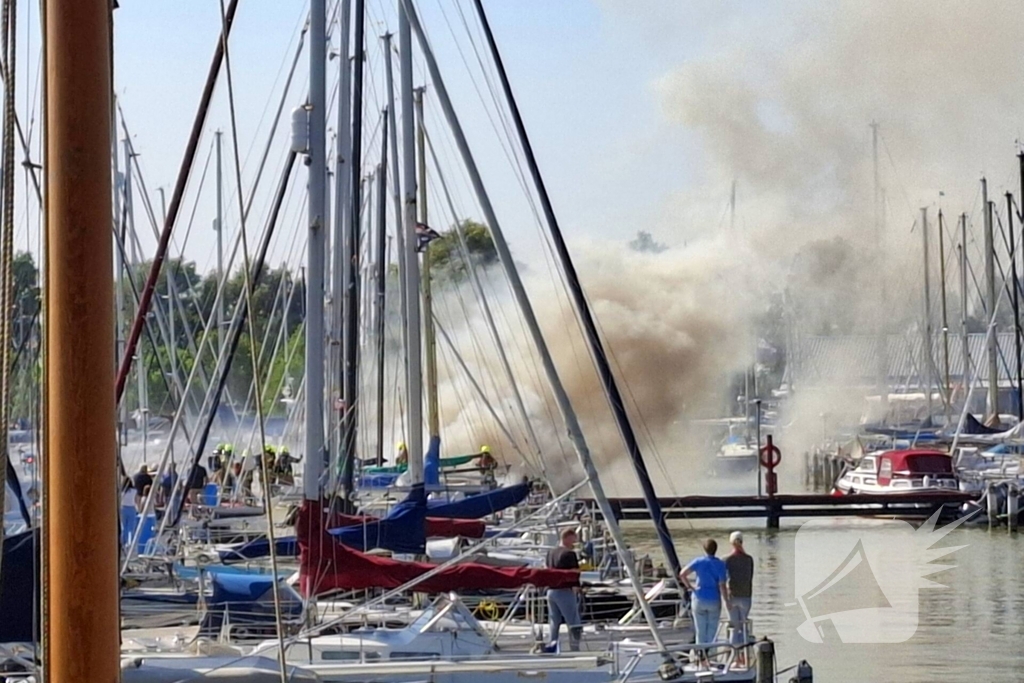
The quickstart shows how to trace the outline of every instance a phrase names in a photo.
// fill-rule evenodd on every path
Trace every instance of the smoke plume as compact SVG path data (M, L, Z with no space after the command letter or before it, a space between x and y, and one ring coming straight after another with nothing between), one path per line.
M951 227L960 211L972 215L968 254L980 265L980 175L990 177L990 197L1003 207L1002 192L1018 187L1016 149L1024 106L1024 62L1016 34L1022 8L1019 2L962 3L915 0L887 3L848 1L791 3L763 20L712 25L703 51L663 75L655 84L667 120L697 138L699 154L691 160L698 179L665 198L654 236L672 247L659 255L632 253L622 244L572 244L577 265L645 448L656 455L650 467L662 493L705 491L707 452L692 419L726 415L733 401L730 382L754 360L753 337L768 316L791 316L779 326L804 335L914 333L921 317L922 251L918 221L920 207L930 207L933 288L939 285L934 219L941 207ZM612 494L631 495L638 489L624 462L624 451L565 297L546 273L531 272L530 289L557 362ZM563 483L579 479L542 376L517 321L501 324L517 361L518 378L554 478ZM798 454L821 438L828 406L797 393L778 420L792 427L780 437L792 468L800 461ZM502 441L488 418L472 417L456 398L468 389L447 369L442 399L447 439L471 449L484 438ZM653 27L692 20L689 4L669 4L627 19L618 5L604 7L612 18L650 26L653 39L665 36ZM884 207L881 225L876 226L870 122L880 124L879 160ZM485 333L481 316L452 314L447 323L462 342ZM724 230L721 218L733 179L739 184L736 231ZM500 376L493 353L480 353L467 360L477 373ZM498 377L498 408L511 424L517 422L506 382ZM844 411L863 402L863 394L840 393ZM510 307L507 294L497 297L497 306ZM948 259L956 236L950 232Z

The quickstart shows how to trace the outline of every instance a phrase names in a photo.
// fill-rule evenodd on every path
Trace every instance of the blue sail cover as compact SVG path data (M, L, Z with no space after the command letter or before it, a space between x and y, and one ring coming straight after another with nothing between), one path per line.
M251 540L236 547L219 551L219 555L222 563L228 564L261 558L270 556L270 543L268 537L259 537ZM276 555L280 557L298 557L298 545L296 536L287 536L274 539Z
M484 493L467 497L461 500L453 502L441 501L431 501L427 507L427 511L431 517L466 519L480 519L494 513L516 505L526 499L530 492L530 486L527 482L515 485L500 488Z
M375 548L387 549L397 553L420 554L425 553L427 504L424 484L418 484L412 488L406 499L397 504L386 517L376 521L358 525L329 530L343 545L359 550L367 550Z
M213 588L201 626L201 634L208 636L218 634L226 617L234 626L246 626L249 633L276 632L276 617L273 596L274 577L266 575L218 573L210 575ZM282 582L278 586L282 616L285 621L295 621L301 616L303 607L300 596L286 584Z
M429 441L428 449L424 457L424 483L429 487L435 487L439 485L440 481L440 450L441 444L439 436L432 436Z
M29 643L38 641L38 624L39 620L35 618L38 595L39 541L36 531L32 530L5 538L3 544L2 573L0 577L0 621L0 642L6 643L17 642Z

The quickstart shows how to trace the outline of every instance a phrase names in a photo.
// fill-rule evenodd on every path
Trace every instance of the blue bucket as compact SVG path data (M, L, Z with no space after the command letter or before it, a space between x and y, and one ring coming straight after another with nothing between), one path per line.
M209 483L204 487L202 499L204 505L209 506L213 506L217 505L218 500L219 486L214 483Z

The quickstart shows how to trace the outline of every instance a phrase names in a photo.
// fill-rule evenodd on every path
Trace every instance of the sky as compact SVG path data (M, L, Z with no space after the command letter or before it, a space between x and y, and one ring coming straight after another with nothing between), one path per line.
M490 18L559 215L568 236L627 240L647 225L662 241L677 242L679 237L657 222L657 205L691 177L690 142L685 130L667 121L659 102L657 82L674 64L701 50L709 28L691 19L714 16L716 25L730 22L735 9L712 13L707 2L685 13L671 12L671 25L652 24L641 5L568 1L488 2ZM172 187L219 29L219 4L214 0L124 0L115 15L116 90L149 190ZM537 245L536 229L518 182L508 178L509 165L474 87L486 87L453 1L428 0L418 4L462 120L514 246L529 253ZM256 0L241 3L232 37L231 53L240 149L243 157L264 145L267 121L280 93L281 67L294 51L296 32L307 11L303 2ZM383 94L383 69L377 37L383 24L396 31L393 3L368 0L367 97ZM215 242L211 227L214 209L211 171L185 252L206 270ZM211 130L231 128L223 80L211 111L190 190L194 195L198 176L211 145ZM308 60L304 52L278 140L287 137L287 112L303 98ZM440 111L428 95L428 113L441 129ZM234 171L225 169L225 195L233 195ZM225 222L237 226L237 199L231 199L232 217ZM466 19L475 23L471 2L462 4ZM329 89L336 83L335 59L331 61ZM449 24L455 27L462 53L456 47ZM273 183L271 174L262 189L266 196ZM471 205L468 189L463 183L461 196ZM476 85L470 80L467 61L473 68ZM231 160L226 134L224 159ZM484 44L475 44L487 60Z

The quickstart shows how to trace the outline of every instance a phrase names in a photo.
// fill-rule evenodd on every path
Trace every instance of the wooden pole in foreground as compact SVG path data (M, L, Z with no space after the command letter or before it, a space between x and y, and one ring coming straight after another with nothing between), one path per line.
M109 0L49 0L46 6L46 223L48 247L46 258L46 383L47 421L45 438L48 521L45 535L49 562L44 575L49 591L44 609L47 647L46 680L51 683L79 683L83 681L114 683L119 680L117 497L114 396L109 387L114 373L113 265L111 235L111 109Z

